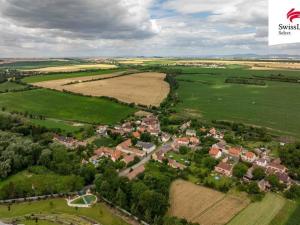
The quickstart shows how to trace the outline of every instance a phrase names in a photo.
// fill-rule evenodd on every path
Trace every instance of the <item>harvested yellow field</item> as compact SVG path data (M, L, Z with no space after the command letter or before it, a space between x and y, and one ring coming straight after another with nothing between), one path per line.
M59 72L71 72L83 70L92 69L110 69L118 67L116 65L106 64L83 64L81 65L74 65L66 66L48 67L43 68L28 70L23 70L25 71L29 71L42 73Z
M246 66L254 70L279 70L283 69L288 70L295 70L300 69L300 63L298 62L294 62L288 61L290 62L270 61L256 61L228 60L179 60L181 61L176 61L176 64L181 65L197 65L206 64L227 65L241 65Z
M181 180L177 180L171 185L170 196L170 205L169 214L176 217L180 218L184 218L192 222L198 223L202 225L222 225L227 223L239 212L249 204L249 200L247 198L243 197L226 194L185 181Z
M123 102L129 103L133 103L150 106L159 106L162 101L166 98L170 90L169 84L164 81L166 75L162 73L149 72L147 73L139 73L123 76L113 77L119 75L117 73L109 75L98 75L102 77L96 76L98 78L111 77L110 79L98 80L95 81L95 76L90 77L83 77L67 79L55 80L35 83L33 84L41 87L53 89L63 91L61 90L65 90L76 93L93 96L105 96L115 98ZM72 83L77 82L76 84L65 85L72 82Z

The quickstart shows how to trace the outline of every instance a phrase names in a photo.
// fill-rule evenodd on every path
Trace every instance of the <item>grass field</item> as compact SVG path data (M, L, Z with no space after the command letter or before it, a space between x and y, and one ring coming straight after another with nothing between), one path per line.
M98 69L110 69L117 68L117 66L116 65L106 64L80 64L76 65L72 65L56 66L40 68L35 69L25 70L23 71L29 71L43 73L62 72L70 72L83 70Z
M24 88L26 86L12 82L7 81L9 82L0 83L0 92L14 90L20 90Z
M3 199L2 194L5 197L8 186L10 191L18 193L20 192L20 188L25 191L33 194L30 195L42 195L46 191L55 193L62 192L66 193L71 191L75 191L71 188L77 187L76 191L82 189L83 184L83 180L76 184L78 177L72 176L64 176L56 174L52 172L47 172L40 174L36 174L26 171L22 171L0 182L0 198ZM15 188L12 191L12 185ZM34 190L31 188L34 187Z
M271 222L280 211L285 205L286 201L284 198L274 194L268 193L261 202L252 203L228 223L228 225L242 225L240 224L247 225L273 225ZM283 225L285 224L280 224Z
M188 182L182 180L178 180L173 182L171 187L170 194L170 205L169 214L180 218L184 218L189 221L196 222L202 225L213 225L217 224L220 225L225 224L239 212L249 204L249 200L243 196L239 196L231 194L226 195L220 192L215 191L211 189L207 188Z
M27 112L36 115L43 115L47 117L71 121L78 121L90 123L98 123L111 124L119 121L134 113L136 110L127 106L116 103L105 99L85 97L83 96L78 96L66 93L42 89L34 90L22 92L6 93L0 95L0 105L1 107L5 106L8 111L16 111Z
M288 76L296 76L300 78L299 72L285 71L286 72L273 71L257 71L238 69L214 69L184 68L184 74L177 77L179 83L179 87L178 91L180 102L176 107L179 115L187 115L199 117L209 121L214 119L221 120L227 120L266 127L272 129L277 132L293 135L300 137L300 114L298 113L300 109L300 84L268 81L266 86L245 85L225 83L225 79L230 76L241 76L248 77L252 75L266 75L282 73Z
M287 200L285 204L279 212L273 219L270 224L271 225L298 225L300 220L300 202L298 202Z
M23 203L19 204L13 204L10 211L8 211L8 207L0 204L0 219L12 218L20 216L29 215L33 213L45 214L47 215L56 214L65 217L67 221L70 217L74 219L76 218L80 219L81 216L89 218L98 222L104 225L127 225L127 223L120 218L114 215L105 205L101 203L97 203L96 205L91 208L78 208L68 207L65 199L53 199L49 200L45 200L36 202Z
M119 71L118 69L106 69L104 70L100 70L84 71L68 73L54 73L41 75L29 76L22 79L23 82L30 83L34 83L46 81L63 79L80 77L100 75L103 74L108 74Z

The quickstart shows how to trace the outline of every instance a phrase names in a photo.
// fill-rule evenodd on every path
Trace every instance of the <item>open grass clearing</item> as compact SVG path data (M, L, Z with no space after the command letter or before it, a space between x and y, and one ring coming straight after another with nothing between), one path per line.
M36 90L26 91L22 92L6 93L0 95L0 107L5 107L9 111L27 112L34 115L42 115L47 117L70 121L75 121L91 123L114 124L134 113L136 109L104 99L79 96L71 94L55 91L44 89L38 89Z
M14 82L7 81L7 82L0 83L0 92L15 90L20 90L25 88L27 86L19 84L18 84Z
M196 222L202 225L226 224L228 221L249 204L249 201L246 197L229 194L226 195L220 192L207 188L186 181L180 180L176 180L172 184L170 192L170 205L169 214L180 218L184 218L189 221Z
M281 73L287 76L298 76L300 79L299 73L289 71L279 72L243 70L241 69L212 69L194 68L183 68L184 74L177 77L179 84L178 93L180 101L175 108L180 116L193 116L197 115L203 119L208 121L215 120L225 120L266 127L275 132L300 137L300 115L298 112L300 109L300 84L294 83L266 81L266 86L231 84L225 83L226 77L235 76L248 77L254 75L269 76L267 75Z
M0 219L12 218L20 216L29 215L33 213L43 214L47 215L56 214L63 215L66 219L73 218L80 218L81 216L89 218L98 222L104 225L129 225L125 221L113 214L113 212L105 205L101 203L97 203L97 204L90 208L75 208L67 206L65 199L51 199L49 200L45 200L33 202L29 202L11 205L11 210L9 211L7 205L0 205Z
M63 73L53 73L49 74L37 75L28 76L22 79L23 82L30 83L34 83L53 80L65 79L81 77L87 77L101 75L114 73L119 71L119 69L110 69L100 70L96 69L98 70L81 71L77 72Z
M280 211L285 205L286 201L287 200L282 197L271 193L268 193L261 202L256 202L251 204L241 212L227 224L230 225L242 225L240 224L247 225L269 225L271 222Z
M70 72L83 70L94 69L108 69L117 68L117 66L116 65L108 64L81 64L79 65L75 65L57 66L49 67L26 70L23 71L27 71L36 72L42 73L59 72Z

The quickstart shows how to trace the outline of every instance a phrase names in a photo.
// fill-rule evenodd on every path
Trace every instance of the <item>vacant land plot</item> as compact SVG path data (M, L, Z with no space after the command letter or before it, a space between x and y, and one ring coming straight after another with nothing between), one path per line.
M228 225L242 225L240 224L247 225L269 225L272 220L282 208L285 204L286 200L284 198L274 194L268 193L262 201L250 204L247 208L237 215Z
M29 70L25 70L25 71L29 71L42 73L59 72L68 72L84 70L91 69L108 69L117 68L117 66L116 65L106 64L81 64L79 65L71 65L65 66L49 67L34 69Z
M49 200L45 200L34 202L15 204L11 205L10 211L8 211L8 207L5 205L0 205L0 220L6 220L10 218L20 217L25 215L38 214L47 216L51 218L53 214L55 219L57 215L58 222L54 224L61 224L64 222L71 222L74 224L95 224L97 222L104 225L129 225L125 221L118 217L113 214L104 204L100 203L97 204L91 208L78 208L68 207L66 201L63 199L51 199ZM85 223L81 223L82 220L86 220ZM91 222L95 221L94 223Z
M6 93L0 95L0 107L5 107L9 111L27 112L34 115L42 115L47 117L70 121L76 121L90 123L94 123L113 124L133 114L136 110L127 106L123 105L104 99L79 96L61 92L43 89L38 89L36 90L26 91L22 92Z
M186 219L189 221L196 222L202 225L210 225L225 224L239 212L249 204L249 200L245 198L231 195L226 195L220 192L215 191L211 189L199 186L192 183L181 180L178 180L172 183L171 189L170 200L171 206L169 212L173 216Z
M298 113L300 109L300 84L294 83L267 81L265 86L235 84L225 83L226 78L233 76L247 77L254 75L268 76L271 74L283 74L286 76L296 76L300 78L299 73L288 71L256 71L237 69L212 69L190 68L184 68L184 74L177 77L179 84L178 93L180 102L176 107L177 112L183 116L189 115L192 116L197 116L209 121L214 120L226 120L266 127L278 132L290 135L300 136L300 114Z
M110 74L119 71L118 69L107 69L103 70L99 70L83 71L78 72L60 73L56 73L46 74L40 75L28 76L22 79L23 82L30 83L35 83L45 81L55 80L72 78L89 76L93 76L105 74Z
M76 78L43 82L35 83L37 86L59 90L65 90L86 95L95 96L105 96L112 97L124 102L129 103L133 103L150 106L159 106L162 101L166 98L169 92L169 84L163 80L166 75L162 73L156 73L141 73L133 74L126 76L117 77L110 79L101 80L86 82L80 82L78 81L84 81L91 80L99 78L104 78L104 76L111 77L118 75L119 74L104 75L89 77ZM69 85L63 85L71 82L75 82L79 82L75 84Z
M6 82L0 83L0 92L8 91L13 90L20 90L25 88L27 86L19 84L12 82L8 82L10 81Z

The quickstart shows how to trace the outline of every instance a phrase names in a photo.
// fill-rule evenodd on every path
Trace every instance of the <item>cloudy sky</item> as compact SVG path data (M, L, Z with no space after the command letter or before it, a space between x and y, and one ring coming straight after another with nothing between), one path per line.
M298 54L300 45L283 45L268 47L267 40L267 0L140 0L0 0L0 57L39 57L94 56L197 56L253 53L260 54Z

